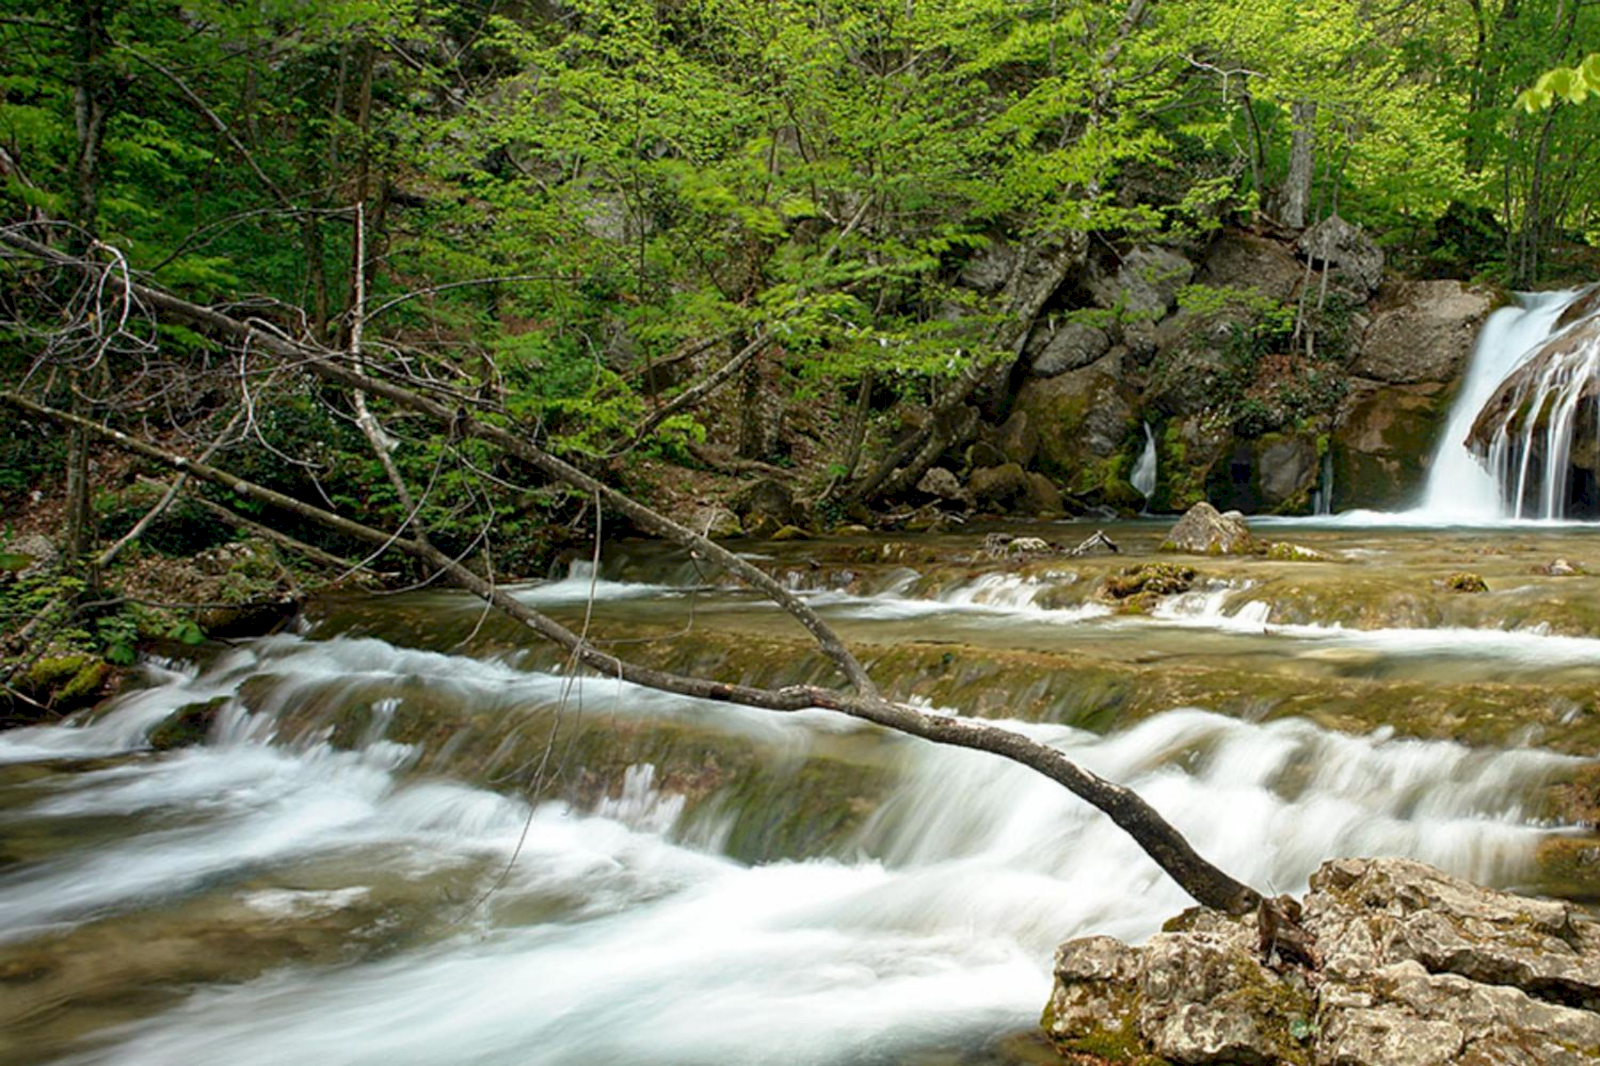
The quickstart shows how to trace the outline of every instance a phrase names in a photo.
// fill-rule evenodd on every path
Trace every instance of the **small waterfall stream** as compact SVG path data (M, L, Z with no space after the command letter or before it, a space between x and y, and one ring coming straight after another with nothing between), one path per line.
M1144 447L1131 473L1130 480L1133 487L1145 500L1147 504L1155 490L1157 479L1157 456L1156 443L1150 423L1146 422L1142 424L1145 441Z

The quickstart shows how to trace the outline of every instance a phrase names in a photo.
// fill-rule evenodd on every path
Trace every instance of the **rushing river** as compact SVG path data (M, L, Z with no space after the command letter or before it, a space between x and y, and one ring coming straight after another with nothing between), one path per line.
M666 697L604 679L564 677L558 659L452 593L323 604L302 631L218 650L201 664L148 663L148 685L83 722L0 734L0 1061L141 1064L881 1064L1013 1062L1044 1001L1055 944L1089 932L1141 939L1188 902L1110 823L1049 782L995 758L899 738L822 711L777 715ZM1451 533L1294 526L1274 532L1325 552L1324 563L1196 561L1203 579L1142 617L1113 614L1088 592L1115 559L1021 567L974 562L975 534L928 539L937 556L906 560L877 542L760 548L766 564L808 595L891 686L911 697L958 667L1002 700L984 712L1139 790L1217 864L1261 889L1299 892L1320 861L1336 855L1406 854L1497 886L1536 883L1535 850L1551 833L1547 788L1576 765L1554 741L1596 714L1576 698L1535 734L1510 729L1495 746L1457 744L1448 726L1335 729L1270 694L1287 685L1316 708L1323 693L1457 692L1463 708L1510 689L1582 691L1600 677L1600 637L1582 613L1528 616L1558 600L1592 601L1591 578L1535 579L1529 565L1559 555L1600 564L1600 544L1586 528ZM753 682L780 682L804 645L785 616L655 546L618 546L601 570L522 589L523 597L577 624L593 595L595 634L672 645L676 667L733 668ZM1442 591L1400 615L1347 625L1345 591L1368 581L1419 589L1466 558L1492 586L1468 613ZM1130 688L1064 705L1034 699L1051 684L1071 691L1079 667L1122 671ZM152 752L147 739L175 710L208 707L205 744ZM1178 678L1206 697L1135 714L1126 692ZM1166 526L1152 521L1110 529L1129 557L1149 554ZM933 655L926 677L883 676L906 665L889 653L913 644ZM1032 530L1075 544L1083 526Z

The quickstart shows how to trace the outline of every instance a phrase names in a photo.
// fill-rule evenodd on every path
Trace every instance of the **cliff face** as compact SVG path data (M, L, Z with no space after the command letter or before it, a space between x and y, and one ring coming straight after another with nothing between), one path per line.
M1451 280L1418 281L1383 278L1381 252L1359 231L1336 217L1292 242L1284 236L1226 230L1206 245L1182 249L1139 246L1093 258L1053 296L1031 327L1006 386L984 404L972 445L941 460L960 481L993 479L983 471L1013 462L1054 482L1069 509L1182 510L1200 499L1253 513L1310 513L1332 484L1332 507L1402 508L1418 494L1450 402L1484 321L1501 300L1499 292ZM1157 479L1147 498L1130 481L1149 440L1154 440ZM1008 504L1025 509L1032 498L1018 494Z

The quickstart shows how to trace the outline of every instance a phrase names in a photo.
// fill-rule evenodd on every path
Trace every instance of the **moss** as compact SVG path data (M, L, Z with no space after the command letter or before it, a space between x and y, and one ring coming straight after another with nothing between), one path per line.
M1095 1056L1109 1062L1134 1066L1171 1066L1168 1060L1152 1055L1138 1035L1132 1010L1125 1012L1123 1024L1115 1030L1101 1028L1083 1036L1068 1038L1055 1038L1055 1042L1061 1050ZM1044 1024L1045 1032L1051 1033L1050 1024Z
M108 664L101 658L84 652L65 655L41 657L28 669L24 678L24 687L33 698L54 708L67 709L90 702L99 692L110 670Z
M1452 592L1469 593L1480 593L1485 592L1489 589L1480 574L1464 571L1452 573L1445 578L1443 582L1444 587Z
M207 701L185 705L164 719L148 734L147 742L152 749L162 751L201 745L205 742L218 713L228 701L228 697L217 697Z

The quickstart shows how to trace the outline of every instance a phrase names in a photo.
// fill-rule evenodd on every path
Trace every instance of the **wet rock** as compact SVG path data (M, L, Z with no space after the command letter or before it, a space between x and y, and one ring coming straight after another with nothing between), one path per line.
M228 697L219 697L208 701L187 704L165 718L148 734L147 741L150 747L157 751L166 751L184 747L197 746L205 742L220 710L228 703Z
M1111 339L1102 329L1086 324L1068 321L1059 324L1051 331L1035 335L1040 339L1035 343L1030 337L1030 345L1038 350L1032 355L1031 371L1037 377L1051 377L1089 365L1105 355L1111 346Z
M1448 413L1447 395L1444 384L1385 385L1366 379L1352 379L1352 396L1331 437L1335 508L1398 509L1409 504L1421 490L1427 477L1426 459L1432 454Z
M955 501L965 501L966 494L955 474L943 467L930 467L919 480L916 487L918 492L943 499Z
M1117 262L1109 266L1096 262L1091 263L1086 284L1096 303L1103 308L1116 309L1124 316L1132 320L1156 321L1164 316L1175 306L1177 291L1194 277L1195 267L1187 258L1169 249L1153 246L1140 246L1131 250Z
M1255 924L1196 909L1136 950L1103 936L1066 943L1058 950L1055 987L1042 1021L1046 1034L1064 1051L1096 1053L1121 1062L1152 1054L1176 1063L1307 1063L1324 1066L1429 1066L1453 1063L1595 1066L1600 1055L1600 928L1569 905L1483 889L1416 862L1396 859L1343 859L1326 863L1312 879L1302 918L1324 958L1320 972L1309 976L1298 966L1279 972L1261 964L1252 939Z
M1036 515L1055 515L1065 513L1066 505L1062 493L1048 477L1037 472L1029 472L1027 476L1027 490L1026 499L1029 512Z
M1301 545L1288 542L1273 542L1267 546L1266 557L1273 561L1296 562L1321 562L1334 561L1332 556L1314 549Z
M1162 546L1162 550L1212 555L1249 553L1255 548L1254 540L1243 518L1235 512L1221 514L1208 502L1202 501L1193 505L1172 528Z
M1390 384L1455 381L1463 373L1485 320L1500 302L1499 295L1492 290L1452 280L1402 282L1385 288L1373 310L1371 321L1359 343L1359 353L1349 368L1352 374Z
M1375 292L1383 280L1384 254L1365 234L1361 227L1348 222L1338 215L1331 215L1304 232L1297 242L1297 249L1315 265L1336 268L1341 274L1359 287L1363 295Z
M783 541L806 540L811 539L811 534L797 526L785 525L772 533L768 539L775 541Z
M1560 577L1577 576L1585 574L1586 570L1580 565L1574 564L1567 559L1558 557L1548 564L1536 568L1535 572L1542 573L1549 576Z
M1129 613L1146 613L1163 597L1188 591L1192 587L1196 574L1193 568L1184 565L1164 563L1149 563L1126 567L1106 577L1095 593L1095 599Z

